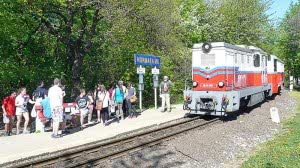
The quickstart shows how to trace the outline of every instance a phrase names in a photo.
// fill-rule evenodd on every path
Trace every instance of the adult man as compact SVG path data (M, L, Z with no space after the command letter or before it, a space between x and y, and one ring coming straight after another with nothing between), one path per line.
M164 112L165 110L165 104L167 105L167 109L170 113L171 112L170 101L170 92L169 90L172 84L171 81L169 81L167 76L164 76L164 81L161 82L160 87L160 96L162 99L162 107L161 112Z
M80 89L80 95L76 98L75 103L76 101L76 105L80 113L80 117L81 129L83 129L85 127L84 122L84 118L85 118L87 114L88 116L88 122L91 122L92 114L92 110L91 112L88 108L90 103L89 100L89 99L86 95L86 93L84 89Z
M6 137L7 136L11 136L12 132L14 116L15 116L15 108L16 110L15 102L16 92L14 91L12 91L10 96L5 97L2 103L3 117L3 121L5 124Z
M32 95L34 101L35 101L40 98L43 99L45 98L46 90L44 87L44 83L45 82L41 81L40 80L39 85L35 90Z
M39 110L36 110L36 106L41 104L39 103L45 98L46 94L46 89L44 87L44 83L45 82L41 81L40 80L39 85L34 91L32 95L32 99L36 102L32 109L31 114L32 119L31 126L31 132L35 132L37 128L37 125L42 126L38 118L36 118L37 116L37 112L38 114ZM42 128L38 128L38 131L41 131Z
M136 111L135 107L136 95L135 89L131 83L128 83L127 88L127 97L126 95L127 108L129 115L130 120L131 118L136 117Z
M60 80L57 78L55 78L54 81L54 85L50 88L48 92L48 96L50 101L50 106L52 114L53 127L53 131L52 138L59 138L60 136L58 135L59 127L59 123L63 121L63 98L64 94L62 90L59 86L60 84Z

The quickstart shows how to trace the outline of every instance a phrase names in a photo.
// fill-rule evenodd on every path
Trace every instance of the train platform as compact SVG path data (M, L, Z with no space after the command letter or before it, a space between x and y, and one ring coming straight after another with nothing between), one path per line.
M39 155L57 151L93 142L111 138L121 134L126 134L126 132L131 132L135 130L139 130L143 128L164 123L181 118L183 118L186 112L182 110L182 104L172 105L172 112L160 112L160 108L156 110L154 109L148 109L144 111L136 118L131 119L127 118L124 120L120 121L120 123L114 122L107 126L103 126L102 124L98 124L90 126L81 131L76 132L66 135L61 138L55 139L51 138L51 132L39 133L25 134L15 135L7 137L0 137L0 144L1 148L0 157L0 164L17 160L33 156L39 156Z

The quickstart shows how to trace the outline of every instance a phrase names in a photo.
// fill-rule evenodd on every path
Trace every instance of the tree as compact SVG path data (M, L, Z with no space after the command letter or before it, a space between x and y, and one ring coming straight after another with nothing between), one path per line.
M300 7L299 2L294 4L292 3L289 10L286 14L285 17L280 24L279 28L281 33L279 35L279 42L277 47L279 48L278 53L281 57L286 63L286 67L288 67L289 75L296 77L294 78L298 78L300 74L300 69L299 71L300 65L300 30L299 32L300 26Z

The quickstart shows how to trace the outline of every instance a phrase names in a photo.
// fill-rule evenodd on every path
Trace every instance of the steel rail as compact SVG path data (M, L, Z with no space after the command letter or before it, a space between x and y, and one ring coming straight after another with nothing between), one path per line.
M145 146L153 145L159 143L163 140L193 129L206 126L220 120L214 119L209 121L201 122L198 121L205 121L198 117L197 118L185 119L182 121L176 123L168 124L162 126L158 128L152 128L148 130L144 131L140 133L134 133L131 135L119 138L115 138L112 140L102 140L59 151L50 153L40 156L35 156L7 163L0 165L0 167L58 167L78 167L83 165L94 164L113 157L118 157L127 153L138 150ZM150 138L161 132L167 132L171 129L177 127L183 127L189 123L192 125L186 128L178 129L169 133L164 133L163 135L156 138ZM115 150L114 147L119 146L128 146L123 148ZM148 142L143 140L148 136ZM103 153L106 151L111 151L111 153ZM92 157L91 155L96 155Z

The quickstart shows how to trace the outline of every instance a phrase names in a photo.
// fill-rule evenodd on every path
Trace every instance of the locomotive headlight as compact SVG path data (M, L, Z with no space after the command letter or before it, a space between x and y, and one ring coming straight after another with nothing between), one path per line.
M207 51L210 47L209 44L205 44L204 47Z
M218 85L220 88L224 87L224 82L222 81L221 80L218 84Z
M197 87L198 86L198 82L197 81L193 81L193 87Z

